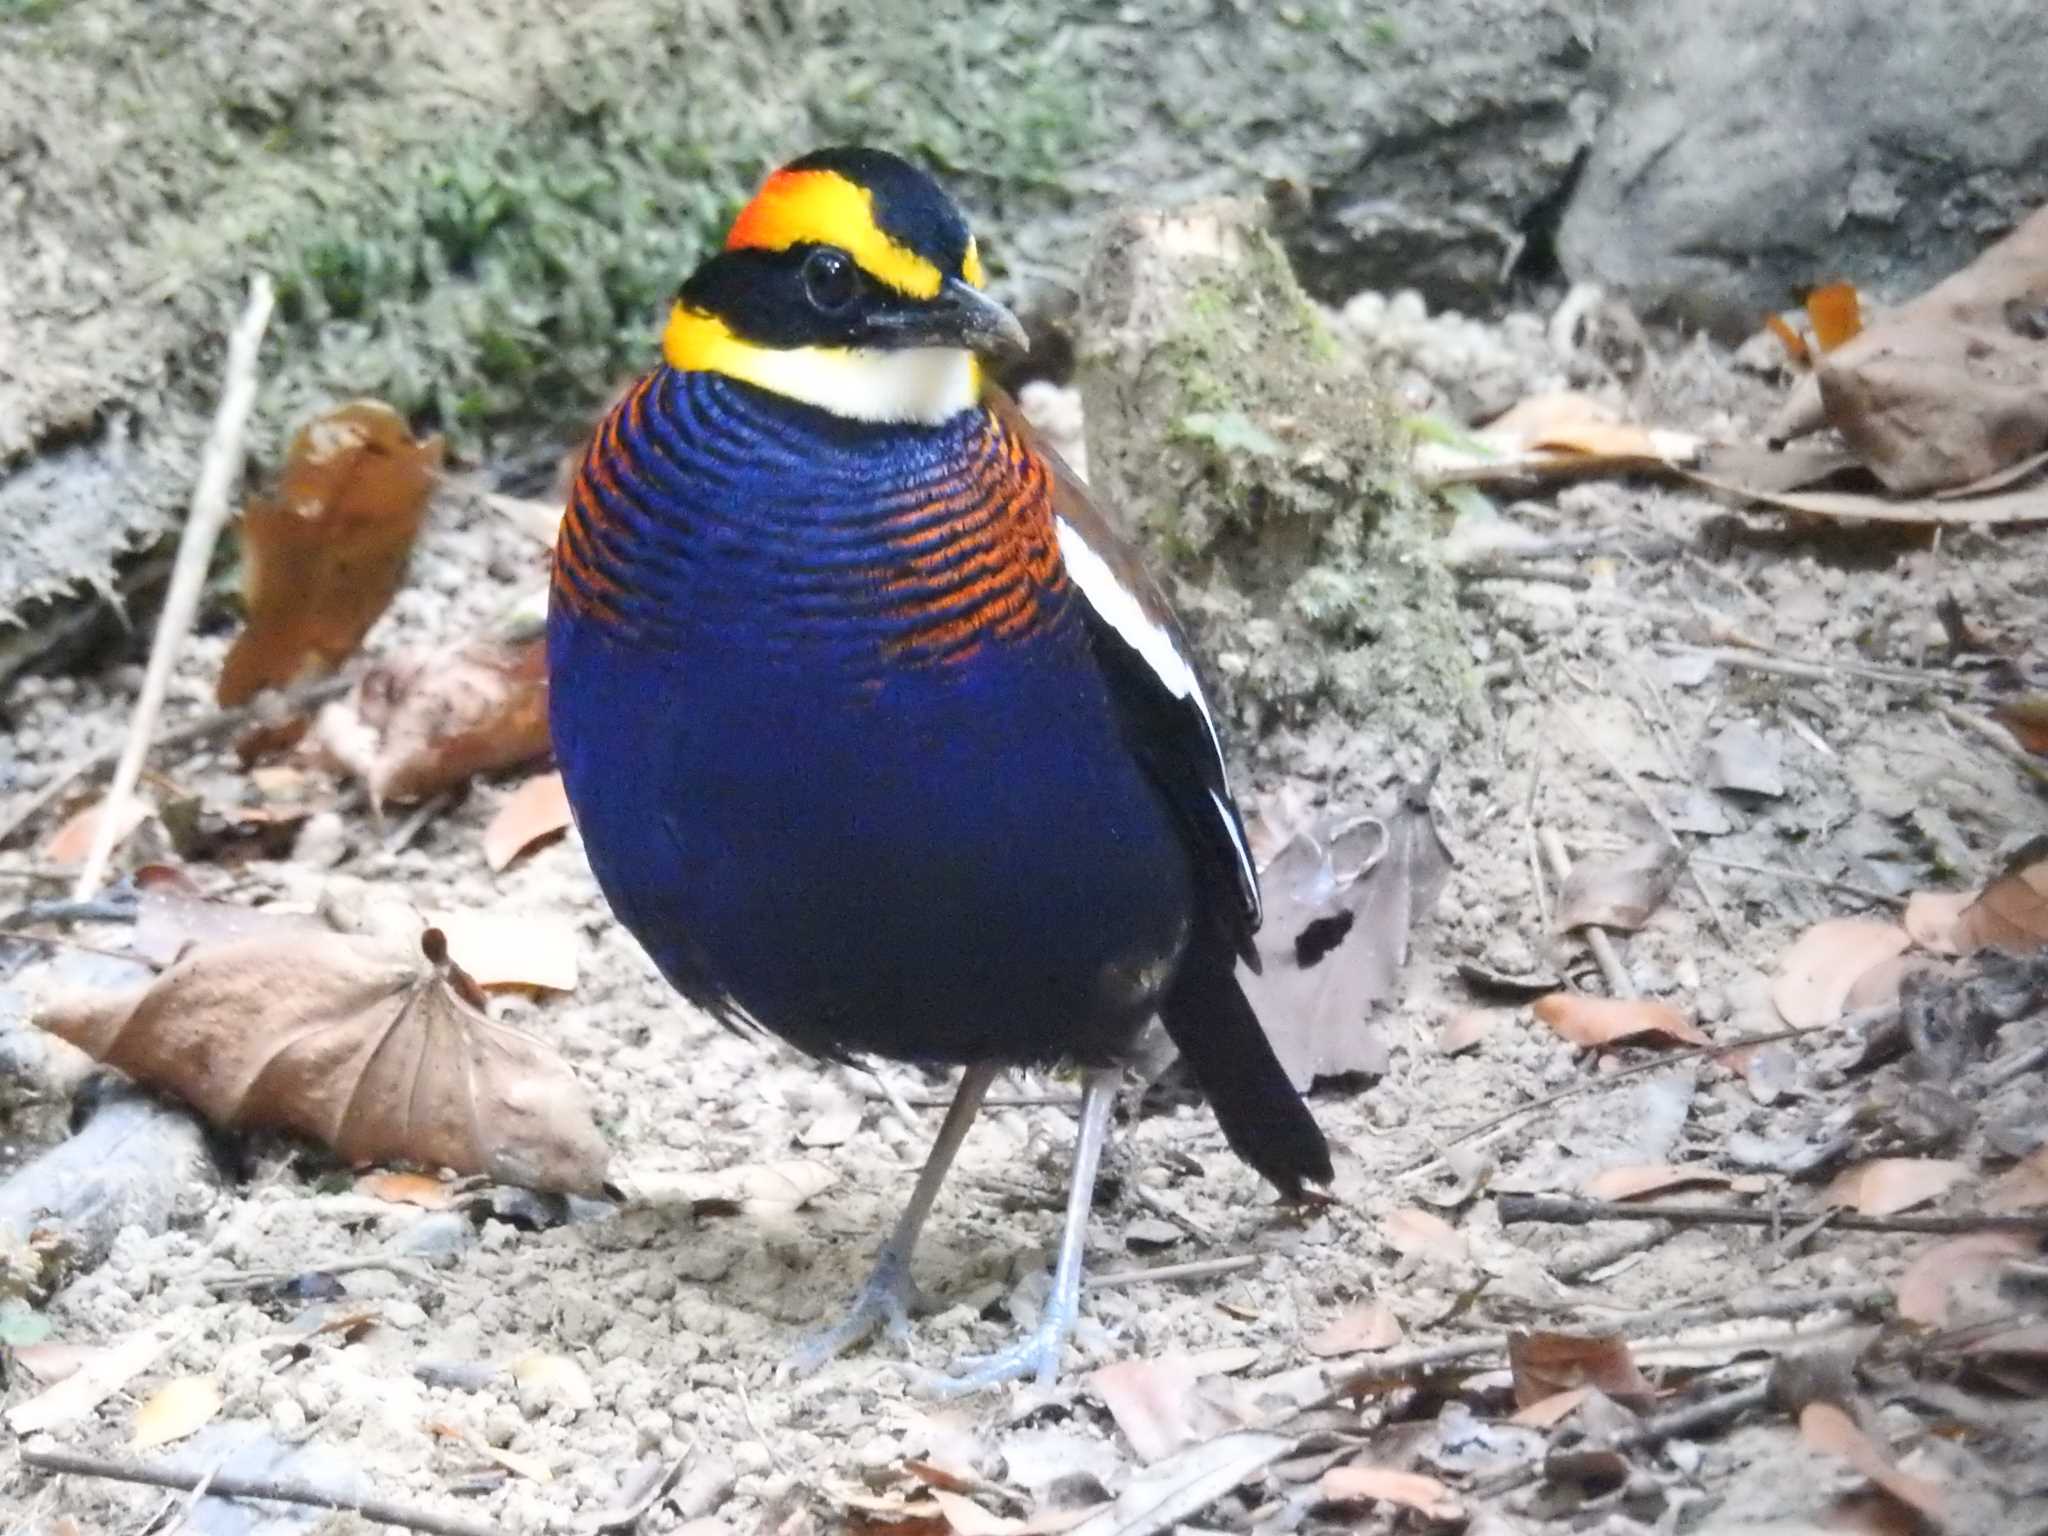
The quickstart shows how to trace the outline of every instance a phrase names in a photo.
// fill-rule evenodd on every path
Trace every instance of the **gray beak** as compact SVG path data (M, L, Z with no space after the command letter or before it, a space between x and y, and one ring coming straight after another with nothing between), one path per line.
M1021 355L1029 351L1028 337L1020 322L1007 308L969 284L948 276L933 300L871 317L870 324L884 332L887 343L896 347L955 346L997 357Z

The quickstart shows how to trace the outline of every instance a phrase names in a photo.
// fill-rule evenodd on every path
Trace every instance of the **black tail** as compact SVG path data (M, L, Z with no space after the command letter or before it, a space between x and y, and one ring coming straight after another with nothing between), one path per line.
M1200 925L1162 1002L1161 1019L1208 1099L1233 1151L1293 1201L1304 1198L1303 1183L1329 1184L1334 1175L1325 1139L1276 1057L1235 975L1235 959L1226 937L1206 924Z

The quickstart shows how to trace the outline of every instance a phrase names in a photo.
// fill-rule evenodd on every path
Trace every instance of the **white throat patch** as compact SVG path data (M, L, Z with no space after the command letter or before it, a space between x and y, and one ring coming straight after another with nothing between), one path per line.
M972 353L959 348L917 348L894 350L814 347L783 350L749 349L745 375L752 383L847 418L866 421L937 424L979 403L980 373Z

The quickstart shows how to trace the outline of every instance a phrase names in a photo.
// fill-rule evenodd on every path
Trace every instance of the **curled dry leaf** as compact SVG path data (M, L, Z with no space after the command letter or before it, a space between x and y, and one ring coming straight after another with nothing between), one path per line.
M1404 1334L1399 1321L1383 1303L1363 1302L1350 1308L1305 1342L1309 1354L1324 1357L1393 1348L1402 1341Z
M1958 917L1955 932L1959 949L1965 953L1995 947L2029 955L2048 947L2048 838L2035 838L2018 852L1998 879L1994 880Z
M1826 1205L1847 1207L1867 1216L1885 1216L1903 1211L1933 1199L1970 1174L1970 1167L1962 1162L1929 1159L1885 1158L1857 1164L1845 1169L1830 1182L1825 1193Z
M1635 1366L1627 1342L1618 1335L1576 1335L1548 1332L1509 1333L1509 1359L1517 1406L1525 1409L1565 1391L1583 1387L1595 1388L1616 1400L1648 1400L1655 1391Z
M136 1376L149 1369L174 1340L170 1332L143 1329L91 1352L72 1370L42 1392L10 1407L5 1414L6 1425L17 1435L25 1436L75 1421L91 1411Z
M375 803L418 800L467 781L471 777L533 761L549 751L544 644L540 638L524 636L476 638L437 652L412 652L367 671L348 697L325 707L316 724L320 743L337 764L362 779Z
M1806 931L1786 950L1772 984L1772 1000L1780 1016L1792 1027L1824 1026L1838 1020L1852 991L1867 972L1902 953L1911 942L1905 929L1896 924L1868 919L1827 919Z
M1901 1319L1926 1327L1939 1328L1948 1326L1954 1292L1962 1285L2032 1251L2032 1242L2020 1233L1976 1233L1932 1245L1915 1258L1901 1278L1896 1291L1896 1306Z
M219 703L232 708L266 687L284 686L332 671L352 653L395 595L443 461L443 439L413 440L402 416L380 401L362 400L345 404L305 425L293 438L277 492L248 505L242 525L243 580L248 622L228 653L218 687Z
M1667 898L1684 866L1684 852L1675 844L1662 838L1642 844L1626 853L1612 858L1582 861L1574 866L1561 892L1558 928L1567 931L1591 925L1619 931L1634 931L1642 927Z
M1625 1200L1684 1186L1706 1184L1725 1186L1732 1182L1729 1176L1701 1165L1642 1164L1606 1169L1591 1176L1582 1183L1580 1192L1589 1198L1604 1200Z
M516 788L496 812L483 835L483 848L486 862L493 871L502 871L523 853L567 829L572 818L560 772L552 771L530 778Z
M1576 1045L1596 1048L1631 1042L1697 1045L1711 1044L1707 1037L1669 1004L1654 999L1634 998L1604 998L1572 993L1554 993L1536 1000L1532 1007L1537 1018L1565 1040Z
M1901 1472L1843 1409L1825 1401L1813 1401L1802 1408L1799 1421L1802 1438L1811 1450L1841 1459L1885 1491L1926 1516L1939 1521L1944 1503L1941 1489L1929 1481Z
M174 1379L155 1391L139 1405L132 1420L131 1449L147 1451L188 1437L218 1415L224 1403L219 1383L211 1376L187 1376Z
M282 1128L312 1135L352 1162L412 1161L533 1188L596 1194L602 1189L607 1154L582 1087L566 1062L538 1038L493 1022L481 1011L474 983L449 961L439 930L401 934L286 933L200 946L139 990L62 999L42 1013L41 1025L140 1081L180 1096L216 1125Z
M1421 1474L1355 1464L1330 1468L1320 1478L1321 1497L1333 1502L1383 1501L1418 1512L1427 1520L1445 1522L1463 1520L1466 1511L1462 1503L1444 1483Z
M1913 942L1934 955L1954 955L1960 952L1957 926L1964 912L1978 897L1974 892L1918 891L1909 897L1902 919L1903 926Z
M1426 1211L1411 1207L1394 1210L1381 1219L1382 1240L1405 1257L1424 1256L1447 1262L1461 1262L1468 1257L1469 1250L1466 1238L1442 1218Z

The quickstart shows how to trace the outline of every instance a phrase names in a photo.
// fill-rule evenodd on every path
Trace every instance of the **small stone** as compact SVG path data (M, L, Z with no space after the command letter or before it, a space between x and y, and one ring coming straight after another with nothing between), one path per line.
M398 1238L395 1249L401 1254L430 1259L457 1255L475 1244L476 1232L465 1215L455 1212L430 1213L417 1221Z
M1125 1241L1127 1246L1136 1251L1158 1250L1181 1242L1184 1235L1181 1229L1170 1222L1154 1217L1144 1217L1129 1222L1125 1229Z

